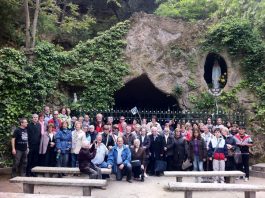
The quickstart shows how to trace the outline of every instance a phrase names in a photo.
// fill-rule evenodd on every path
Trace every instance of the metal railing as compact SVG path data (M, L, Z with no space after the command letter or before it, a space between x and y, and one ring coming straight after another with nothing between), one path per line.
M138 109L142 119L145 118L150 121L153 115L156 115L158 120L157 121L164 124L168 120L173 120L178 123L187 123L185 122L197 123L201 122L206 123L207 119L211 116L213 124L215 124L216 119L220 117L225 122L229 121L232 123L236 123L240 125L245 125L246 121L245 113L241 112L230 112L220 111L216 112L200 111L181 111L178 109ZM90 115L91 119L95 118L96 114L99 113L103 114L104 118L105 122L110 115L114 118L114 122L118 122L120 116L124 116L129 124L135 119L139 120L139 116L131 113L130 109L110 109L108 110L81 110L74 112L77 116L86 114L86 113Z

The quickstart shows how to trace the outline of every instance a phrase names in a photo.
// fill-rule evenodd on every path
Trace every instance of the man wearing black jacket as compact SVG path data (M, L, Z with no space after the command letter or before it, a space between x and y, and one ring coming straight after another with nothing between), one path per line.
M150 140L150 156L149 171L151 175L157 174L155 175L159 176L160 174L160 172L154 170L157 168L155 166L157 161L163 159L163 140L162 136L158 134L158 130L157 127L152 127L151 130L152 134L149 136Z
M174 141L174 137L170 134L170 130L169 128L165 128L164 131L163 139L164 155L164 159L167 163L167 171L171 171L172 169L173 163L172 165L173 159L173 151Z
M38 165L39 155L39 150L41 135L41 126L38 120L38 116L37 114L33 114L32 117L32 122L28 125L27 129L28 133L28 142L29 148L28 159L27 172L27 176L35 176L31 171L32 168Z

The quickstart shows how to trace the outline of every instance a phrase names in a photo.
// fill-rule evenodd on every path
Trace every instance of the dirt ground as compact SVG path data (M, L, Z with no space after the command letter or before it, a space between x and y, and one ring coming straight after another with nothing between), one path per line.
M166 177L162 176L160 177L149 177L143 182L138 181L134 181L131 183L126 182L125 178L121 181L116 181L112 176L110 179L107 186L106 190L98 189L92 189L92 196L98 198L163 198L161 197L170 198L180 198L184 197L184 192L170 192L165 189L165 186L171 181L175 181L175 178L171 177ZM35 187L35 193L48 194L56 194L75 195L79 196L82 195L82 190L78 188L72 187L56 187L40 186ZM244 192L195 192L193 195L194 198L207 198L208 196L216 198L244 198ZM22 184L13 184L9 183L9 176L0 176L0 192L22 192ZM243 184L254 184L265 185L265 178L257 178L251 177L249 181L245 182L241 180L237 180L236 183ZM265 192L257 192L257 198L265 198ZM193 179L188 178L184 178L182 182L194 182ZM70 177L66 179L71 179Z

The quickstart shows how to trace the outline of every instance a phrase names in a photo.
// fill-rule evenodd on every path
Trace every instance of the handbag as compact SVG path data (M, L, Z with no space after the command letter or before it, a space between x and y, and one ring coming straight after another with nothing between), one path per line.
M167 166L167 162L162 160L156 160L155 163L155 172L162 172L166 170Z
M234 149L230 148L232 149L228 149L228 156L231 157L235 155Z
M242 155L241 151L237 151L236 153L235 151L234 157L235 163L238 164L242 163Z
M141 161L139 160L132 160L131 163L132 167L142 166L141 165Z
M192 166L192 162L191 164L190 160L186 159L188 160L183 161L182 166L182 170L185 170Z

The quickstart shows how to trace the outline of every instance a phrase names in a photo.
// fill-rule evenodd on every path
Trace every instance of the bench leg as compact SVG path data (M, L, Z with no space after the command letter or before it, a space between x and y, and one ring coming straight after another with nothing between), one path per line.
M24 193L28 193L33 194L34 192L34 184L29 184L23 183L23 191Z
M192 198L192 191L185 191L184 194L184 198Z
M245 198L256 198L256 192L255 191L253 192L245 192Z
M182 182L182 177L176 177L176 182Z
M235 177L228 177L228 183L235 183Z
M83 187L83 196L91 196L91 187Z

